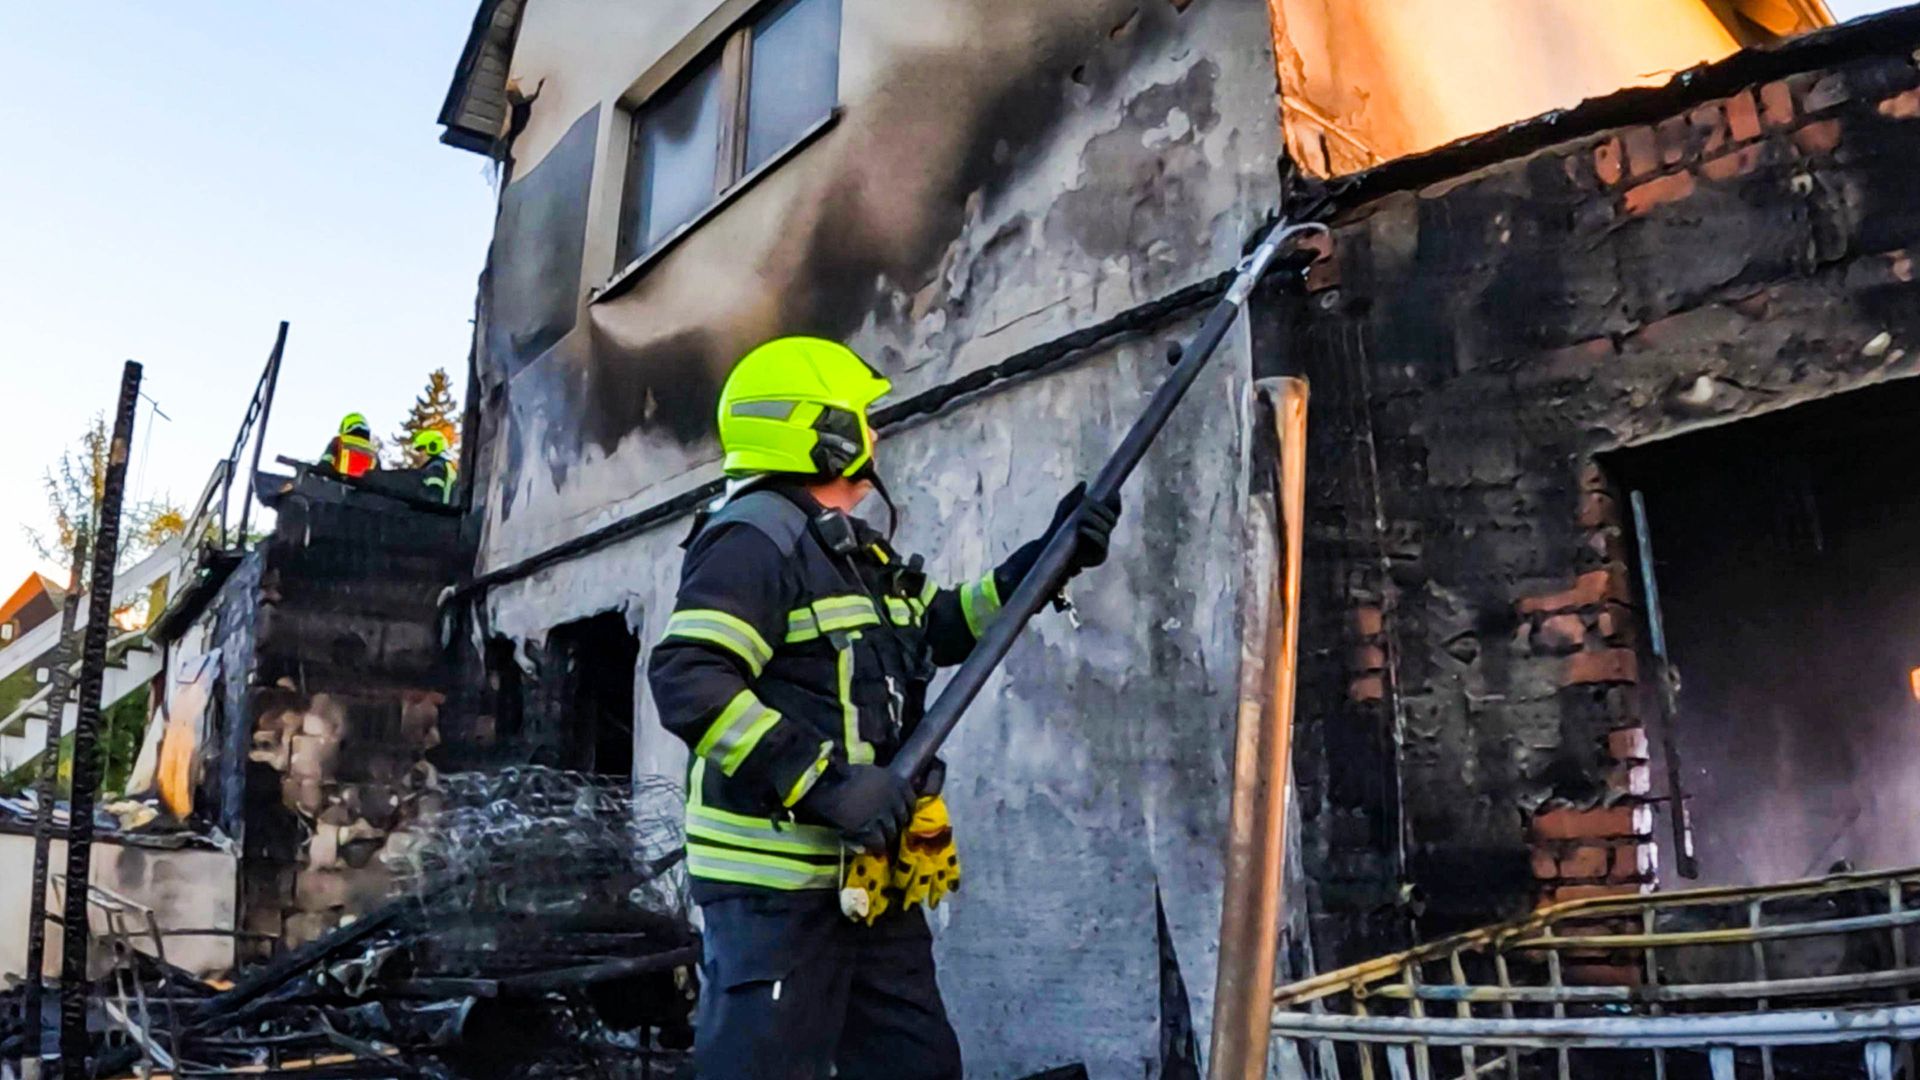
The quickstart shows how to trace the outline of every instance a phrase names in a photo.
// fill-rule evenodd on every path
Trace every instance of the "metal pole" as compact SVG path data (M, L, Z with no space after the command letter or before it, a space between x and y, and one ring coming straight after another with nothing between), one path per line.
M255 493L255 485L263 449L289 325L287 321L282 320L279 324L276 338L264 377L264 386L250 467L245 489L246 493L238 530L238 546L244 548L247 541L247 528Z
M1211 1080L1266 1077L1272 1020L1274 976L1283 901L1286 803L1297 676L1299 619L1304 526L1307 382L1296 376L1259 381L1260 417L1272 419L1277 449L1276 490L1256 500L1255 527L1267 532L1278 526L1280 562L1267 583L1245 582L1266 593L1258 655L1245 641L1242 655L1249 670L1243 677L1234 767L1209 1070ZM1271 550L1272 536L1264 535L1251 542Z
M84 631L73 752L63 920L63 947L61 985L61 1065L65 1080L87 1080L90 1076L88 1020L89 985L87 976L90 932L88 894L95 789L100 781L96 736L101 702L127 466L142 367L131 359L125 365L93 543L88 622Z
M1076 542L1077 521L1071 518L1054 531L1034 565L990 624L941 694L887 766L895 775L913 781L929 766L937 752L1033 615L1060 592ZM1235 281L1181 352L1179 362L1090 485L1085 497L1092 502L1105 502L1117 494L1233 324L1252 291L1288 239L1305 231L1326 231L1326 226L1316 223L1289 225L1283 222L1275 226L1241 265Z
M66 594L62 605L60 633L51 662L47 725L36 780L36 813L26 956L22 1016L26 1041L21 1061L43 1058L43 1008L42 991L45 962L46 905L58 760L65 706L72 692L73 682L70 670L75 658L75 635L84 571L90 548L89 535L94 523L84 520L76 527Z
M1645 594L1661 716L1661 737L1676 855L1676 869L1682 877L1695 880L1699 876L1690 807L1684 786L1684 778L1676 730L1678 717L1677 686L1667 647L1662 606L1657 580L1647 510L1643 492L1635 490L1630 493L1640 571Z

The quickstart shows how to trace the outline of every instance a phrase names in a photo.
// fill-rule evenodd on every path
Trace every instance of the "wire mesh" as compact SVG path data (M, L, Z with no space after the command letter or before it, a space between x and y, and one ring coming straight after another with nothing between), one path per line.
M684 843L681 789L662 777L612 778L530 765L491 772L443 775L433 806L410 831L404 843L390 844L383 857L399 894L417 902L434 931L435 966L455 970L531 967L565 960L564 953L597 956L645 951L647 937L670 939L687 924L689 903L681 856Z

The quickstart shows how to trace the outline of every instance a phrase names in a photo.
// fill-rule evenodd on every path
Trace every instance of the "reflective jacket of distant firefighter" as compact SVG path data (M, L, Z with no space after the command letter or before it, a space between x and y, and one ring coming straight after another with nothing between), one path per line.
M338 433L328 444L324 460L325 464L339 475L359 478L377 466L376 448L371 438L370 427L361 413L350 413L342 419Z
M920 559L904 560L865 522L841 516L852 528L837 545L820 519L824 509L794 481L771 479L736 496L690 538L675 609L649 663L650 687L664 724L692 748L687 815L688 865L699 901L757 889L838 889L843 851L838 833L797 806L813 785L851 764L885 764L919 719L935 666L959 663L1038 555L1037 543L1018 550L991 574L957 588L937 589L919 570Z
M327 462L334 471L348 477L361 477L374 468L377 462L375 447L371 440L360 436L343 434L335 437L330 442L327 453Z

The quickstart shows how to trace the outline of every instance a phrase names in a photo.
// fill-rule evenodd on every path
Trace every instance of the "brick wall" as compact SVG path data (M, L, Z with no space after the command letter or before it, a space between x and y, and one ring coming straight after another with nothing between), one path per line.
M1297 760L1308 875L1324 882L1312 899L1321 956L1354 960L1389 936L1470 926L1550 900L1658 888L1666 871L1664 781L1649 774L1649 724L1657 724L1625 499L1598 463L1610 450L1916 373L1920 322L1910 249L1920 238L1919 16L1904 13L1769 55L1738 57L1661 91L1636 91L1527 131L1502 134L1437 159L1469 163L1447 175L1432 161L1388 170L1343 198L1329 258L1309 275L1305 296L1267 289L1256 314L1256 345L1267 370L1304 369L1313 385L1305 642Z

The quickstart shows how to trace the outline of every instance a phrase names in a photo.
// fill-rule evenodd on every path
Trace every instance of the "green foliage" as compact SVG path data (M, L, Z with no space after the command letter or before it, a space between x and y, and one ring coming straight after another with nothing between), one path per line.
M72 563L74 547L90 537L103 494L111 451L111 436L104 414L96 414L75 445L65 450L43 475L43 487L48 503L48 528L25 527L26 536L37 554L51 564L64 567ZM120 535L119 565L125 566L145 556L156 547L184 531L187 523L181 510L162 501L128 502L123 505Z
M149 706L149 690L145 686L103 711L97 737L97 747L101 768L101 783L96 796L100 802L121 798L144 738ZM0 777L0 795L16 796L32 788L37 779L41 755L37 755ZM56 799L64 800L71 795L73 738L70 732L59 743L59 764L56 776Z

